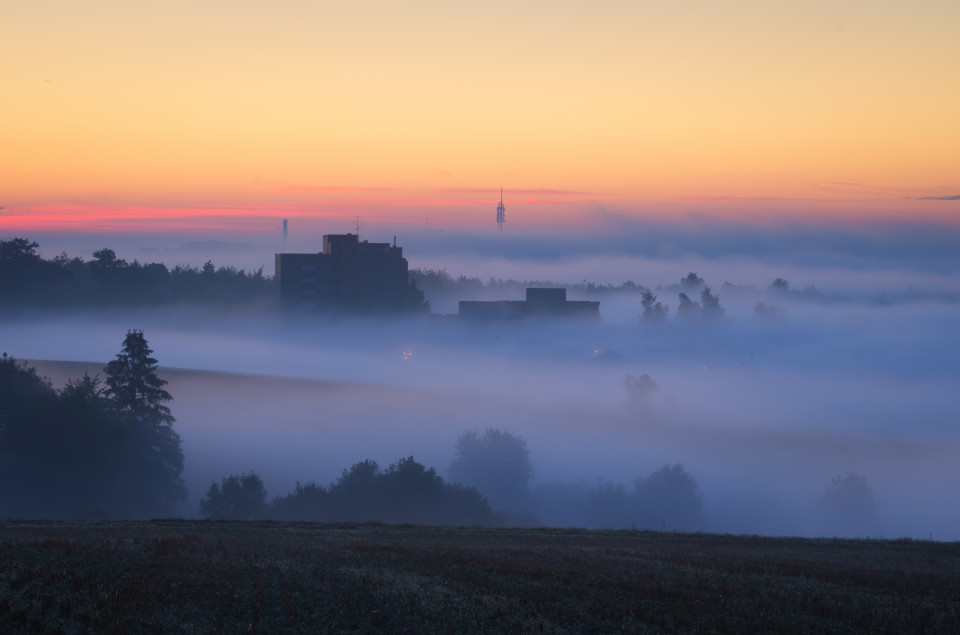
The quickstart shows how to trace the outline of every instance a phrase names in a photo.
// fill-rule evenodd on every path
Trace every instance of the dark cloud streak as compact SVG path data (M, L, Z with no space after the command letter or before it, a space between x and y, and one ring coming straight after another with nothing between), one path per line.
M772 265L786 264L821 267L841 267L854 270L886 269L946 274L960 271L960 255L955 248L960 242L960 227L948 223L891 221L866 224L854 222L830 225L796 222L770 223L763 225L742 221L732 221L711 217L689 217L680 222L660 219L637 220L624 216L609 215L599 218L596 226L576 234L547 233L505 234L493 237L473 234L445 233L440 239L427 234L405 236L408 253L434 256L471 254L480 257L546 262L593 256L625 256L661 260L680 260L693 256L707 259L748 258Z

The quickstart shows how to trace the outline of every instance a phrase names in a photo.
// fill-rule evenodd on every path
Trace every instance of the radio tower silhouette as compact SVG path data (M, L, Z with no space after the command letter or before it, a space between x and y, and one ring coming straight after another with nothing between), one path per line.
M501 191L500 201L497 208L497 222L499 227L499 231L502 233L503 224L505 220L505 209L502 198L502 186Z

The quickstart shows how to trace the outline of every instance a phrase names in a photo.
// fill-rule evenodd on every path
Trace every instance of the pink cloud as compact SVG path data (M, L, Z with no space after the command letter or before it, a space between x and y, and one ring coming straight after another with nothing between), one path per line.
M374 187L348 186L321 186L295 185L282 187L280 191L305 192L374 192L391 191L392 188Z
M532 194L537 194L559 196L594 196L595 194L590 192L561 190L541 188L535 189L505 189L504 193L525 195ZM440 190L445 193L464 193L466 194L473 193L481 194L500 193L500 188L451 188Z

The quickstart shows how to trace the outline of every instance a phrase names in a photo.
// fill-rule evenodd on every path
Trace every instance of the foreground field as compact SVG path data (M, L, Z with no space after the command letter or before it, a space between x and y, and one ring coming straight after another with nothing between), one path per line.
M173 521L146 522L0 522L0 621L7 631L208 631L554 632L681 631L770 632L957 632L960 628L960 543L812 540L636 532L606 532L547 529L457 529L402 526Z

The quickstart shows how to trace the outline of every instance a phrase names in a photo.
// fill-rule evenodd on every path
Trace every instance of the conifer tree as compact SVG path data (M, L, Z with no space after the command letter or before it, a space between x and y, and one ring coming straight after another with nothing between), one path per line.
M172 512L175 504L186 499L186 489L181 475L184 461L180 437L173 428L174 418L165 403L173 398L163 387L168 383L157 375L158 364L141 330L129 330L125 338L121 352L105 367L106 385L105 394L118 414L130 427L132 445L127 457L132 476L126 494L131 508L139 508L145 513Z
M122 350L105 368L107 389L106 394L120 411L132 415L139 425L170 425L175 421L165 403L171 400L171 395L162 387L168 383L157 375L158 361L154 358L142 331L138 330L130 330L125 337Z

